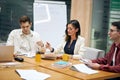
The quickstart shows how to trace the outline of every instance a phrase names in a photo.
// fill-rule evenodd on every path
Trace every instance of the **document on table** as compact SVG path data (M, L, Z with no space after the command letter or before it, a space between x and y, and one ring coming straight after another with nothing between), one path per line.
M20 69L16 69L16 71L20 76L22 78L26 80L44 80L48 78L49 77L51 76L45 73L39 72L35 70L26 70Z
M20 65L22 63L18 62L2 62L1 61L0 66L11 66Z
M74 64L76 65L72 65L71 69L74 70L84 73L89 74L99 73L98 72L97 70L94 70L90 68L84 64Z

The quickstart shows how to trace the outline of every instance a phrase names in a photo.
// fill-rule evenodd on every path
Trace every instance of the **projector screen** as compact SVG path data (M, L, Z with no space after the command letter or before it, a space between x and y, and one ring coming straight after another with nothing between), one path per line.
M65 31L67 20L66 9L66 5L62 3L56 2L58 3L53 2L55 3L45 2L47 3L39 2L35 2L34 5L34 14L33 12L34 16L34 31L38 32L39 33L41 38L44 41L42 42L47 42L51 43L52 47L56 48L62 41L64 34L65 36Z

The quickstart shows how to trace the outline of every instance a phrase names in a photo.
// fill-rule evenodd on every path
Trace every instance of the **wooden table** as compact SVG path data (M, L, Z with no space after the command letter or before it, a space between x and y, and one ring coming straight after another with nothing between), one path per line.
M15 70L18 69L33 69L38 71L41 72L51 75L52 76L46 79L47 80L80 80L78 79L67 75L54 71L41 67L40 67L36 65L24 62L22 63L18 66L4 67L0 67L0 80L22 80Z
M120 74L119 73L115 73L103 71L99 71L99 73L93 74L90 75L86 74L71 70L70 69L71 66L64 68L63 69L57 68L51 65L55 62L60 60L41 60L41 62L35 62L35 59L33 58L25 58L24 56L25 61L29 63L37 65L44 68L58 72L64 74L78 79L87 80L102 80L110 78L119 77L120 77ZM79 64L81 63L77 60L72 60L72 59L68 62L71 62L73 64Z
M18 69L31 67L31 68L35 66L35 65L23 62L23 63L18 64L20 65L12 66L8 66L10 67L6 66L2 67L4 66L0 66L0 80L22 80L19 76L15 71L15 69Z

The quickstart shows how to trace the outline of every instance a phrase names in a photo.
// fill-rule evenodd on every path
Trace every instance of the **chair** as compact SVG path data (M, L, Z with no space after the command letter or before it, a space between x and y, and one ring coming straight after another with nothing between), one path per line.
M98 49L90 47L85 47L85 52L83 57L87 59L96 59L102 57L104 57L105 53L105 51L103 50Z

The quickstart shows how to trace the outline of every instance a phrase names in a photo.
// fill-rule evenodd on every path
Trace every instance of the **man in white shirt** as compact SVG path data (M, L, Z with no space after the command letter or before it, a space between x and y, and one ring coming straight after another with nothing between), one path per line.
M32 23L29 17L27 16L22 16L19 21L20 23L20 25L21 29L16 29L10 32L9 37L8 35L7 45L13 45L14 47L14 51L15 55L23 55L23 54L27 56L35 56L36 51L41 47L45 46L44 45L40 38L39 34L31 30Z

